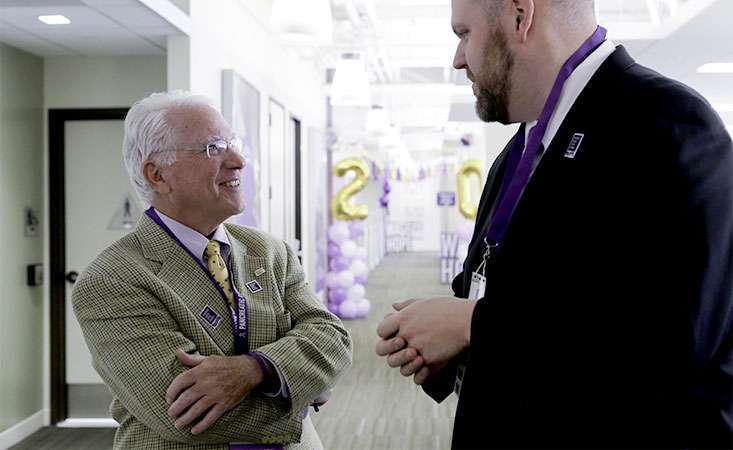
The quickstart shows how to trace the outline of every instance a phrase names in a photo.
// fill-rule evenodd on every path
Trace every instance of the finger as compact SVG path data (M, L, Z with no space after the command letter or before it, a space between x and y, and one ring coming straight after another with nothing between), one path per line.
M417 351L413 348L409 347L393 353L387 357L387 363L390 367L394 368L402 366L408 363L413 361L418 355Z
M176 355L179 361L186 366L191 367L195 367L206 359L206 357L199 355L191 355L187 353L180 349L176 349Z
M377 342L376 347L376 351L377 355L382 356L386 356L396 352L402 349L406 346L405 340L401 337L397 337L391 339L381 340Z
M414 380L415 384L420 385L422 385L428 378L430 374L430 370L428 366L423 366L414 376Z
M188 389L181 394L170 406L168 410L168 415L172 418L177 418L186 411L187 408L196 402L203 397L203 394L196 391L192 389Z
M384 316L384 320L385 319L395 314L396 313L391 312L389 313L388 313Z
M172 404L179 396L183 392L195 383L195 377L190 371L186 371L176 377L167 389L165 398L168 405Z
M400 311L415 302L419 300L417 299L410 299L405 301L399 302L395 302L391 305L396 311Z
M407 377L411 376L417 372L422 369L425 364L424 360L419 354L416 358L406 364L401 366L400 372L403 376Z
M377 333L381 338L386 339L391 337L397 333L399 329L399 315L395 314L384 319L379 325L377 329Z
M208 409L212 406L213 402L208 399L208 397L203 397L197 401L194 405L189 408L187 412L180 417L175 421L175 428L181 429L193 423L197 419L205 414Z
M199 434L205 431L209 428L223 415L226 410L223 406L217 404L209 410L205 417L192 428L191 431L192 434Z

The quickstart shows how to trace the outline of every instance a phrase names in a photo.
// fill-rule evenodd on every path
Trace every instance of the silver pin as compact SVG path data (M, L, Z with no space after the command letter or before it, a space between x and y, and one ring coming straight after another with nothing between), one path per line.
M254 271L255 276L259 276L265 273L265 269L263 268L259 268Z

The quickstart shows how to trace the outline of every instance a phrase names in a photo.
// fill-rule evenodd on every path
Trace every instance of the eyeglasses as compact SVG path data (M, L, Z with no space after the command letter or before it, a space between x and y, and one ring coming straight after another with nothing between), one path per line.
M236 137L229 139L225 139L217 137L211 137L204 149L184 149L186 150L195 152L197 154L202 153L206 153L208 159L219 156L228 150L232 151L241 156L245 156L244 151L244 146L243 142L240 138Z

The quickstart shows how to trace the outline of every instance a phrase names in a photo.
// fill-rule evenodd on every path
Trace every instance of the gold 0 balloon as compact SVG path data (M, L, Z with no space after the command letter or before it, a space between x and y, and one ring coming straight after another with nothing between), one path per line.
M461 167L458 173L457 178L458 204L459 210L464 217L468 219L475 219L478 211L478 201L474 202L471 197L470 180L471 175L476 175L480 187L482 178L481 167L481 163L476 160L471 160L464 163Z
M347 158L336 164L333 168L333 173L338 177L343 177L347 172L352 171L355 173L354 179L337 193L332 200L332 213L335 218L341 220L364 220L368 215L368 205L355 205L351 203L351 198L367 186L369 174L369 168L363 160L356 158Z

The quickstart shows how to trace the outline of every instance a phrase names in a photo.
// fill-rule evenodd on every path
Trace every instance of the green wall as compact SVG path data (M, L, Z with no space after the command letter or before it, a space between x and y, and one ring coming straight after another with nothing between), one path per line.
M0 433L42 409L43 395L43 287L30 287L26 285L26 265L43 261L43 228L45 224L43 213L43 195L44 183L43 160L43 62L40 58L0 43L0 250L0 370ZM25 237L24 232L24 212L26 207L33 208L41 221L38 237Z

